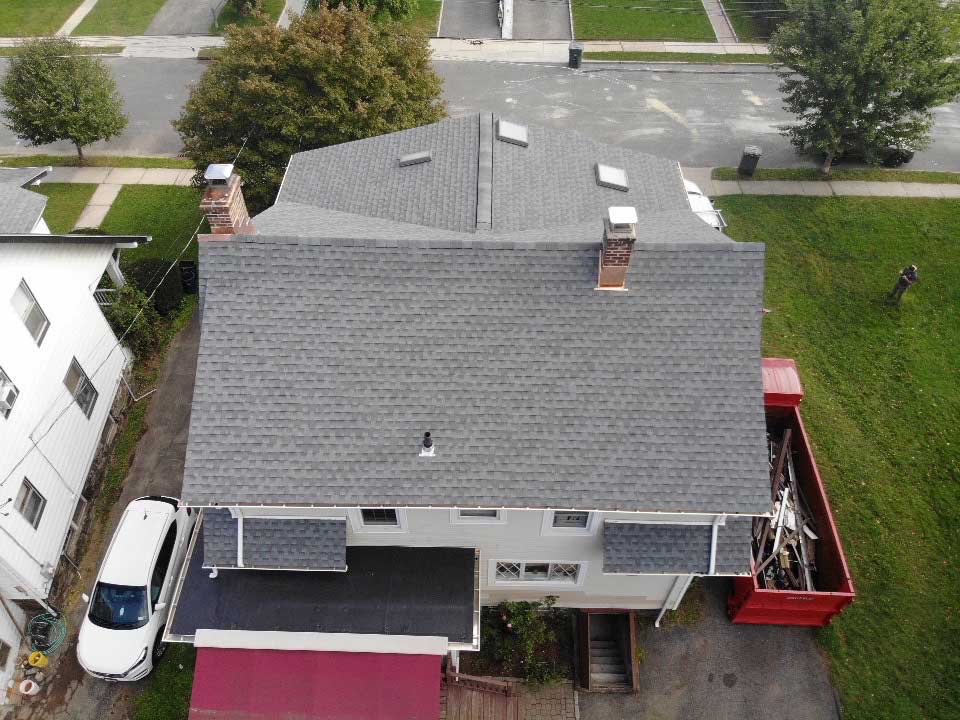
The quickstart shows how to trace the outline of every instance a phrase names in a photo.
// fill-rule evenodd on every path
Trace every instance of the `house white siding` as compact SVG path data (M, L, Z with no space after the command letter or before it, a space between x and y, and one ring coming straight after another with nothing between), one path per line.
M45 242L31 243L9 242L0 244L0 366L20 392L8 418L0 417L0 502L7 501L0 523L0 556L10 572L0 574L0 594L7 598L45 599L80 495L128 360L124 350L116 347L116 338L92 295L111 257L112 247L108 244ZM24 280L50 323L39 347L10 300ZM74 401L63 381L74 357L95 387L98 395L89 418ZM44 508L36 528L16 509L17 498L25 478L44 498Z
M20 645L21 635L26 624L26 616L23 610L7 600L0 600L0 640L10 648L6 661L0 665L0 688L6 688L15 675L18 652Z
M714 519L708 515L648 513L593 513L587 530L552 528L552 511L503 509L498 522L459 521L450 508L399 510L401 529L363 527L357 509L283 508L242 508L241 513L248 516L348 517L347 544L373 546L466 547L479 549L481 554L480 577L481 601L485 606L507 600L534 600L549 595L556 596L558 606L590 608L657 609L663 606L677 575L604 575L601 528L604 519L622 519L637 522L694 522L708 524ZM580 573L576 582L531 581L518 583L498 581L493 570L496 561L579 563Z

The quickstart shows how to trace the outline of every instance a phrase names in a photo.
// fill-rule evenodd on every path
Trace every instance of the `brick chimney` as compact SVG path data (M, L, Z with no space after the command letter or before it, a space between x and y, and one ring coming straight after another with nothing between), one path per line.
M242 191L242 180L234 170L234 164L211 164L204 173L205 189L200 206L210 225L211 235L219 235L250 234L254 232L245 203Z
M604 218L604 234L600 257L598 289L615 290L625 290L626 278L636 237L637 212L634 207L609 207L608 217Z

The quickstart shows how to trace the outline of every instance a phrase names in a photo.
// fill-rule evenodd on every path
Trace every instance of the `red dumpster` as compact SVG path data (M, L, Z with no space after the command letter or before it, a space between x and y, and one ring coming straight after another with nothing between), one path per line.
M768 431L778 435L788 428L792 430L794 458L797 480L817 521L816 566L815 591L802 591L767 589L760 586L755 575L734 578L734 590L728 598L728 615L734 623L825 626L855 599L855 591L830 506L799 411L803 393L794 361L788 359L768 358L763 360L764 396Z

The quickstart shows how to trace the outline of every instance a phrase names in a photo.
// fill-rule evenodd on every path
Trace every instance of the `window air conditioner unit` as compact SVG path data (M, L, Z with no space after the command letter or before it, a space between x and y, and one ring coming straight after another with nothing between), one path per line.
M0 413L6 413L12 409L17 399L17 391L12 385L0 384Z

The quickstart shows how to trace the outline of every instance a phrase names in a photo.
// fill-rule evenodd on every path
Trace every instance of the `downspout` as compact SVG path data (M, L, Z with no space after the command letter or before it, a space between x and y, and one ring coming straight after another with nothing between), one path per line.
M714 519L712 526L711 546L709 568L708 575L715 575L717 542L718 529L720 525L725 525L725 515L717 515Z
M655 623L655 627L659 628L661 621L667 610L675 610L679 605L694 577L693 573L688 575L677 576L664 604L657 617Z

